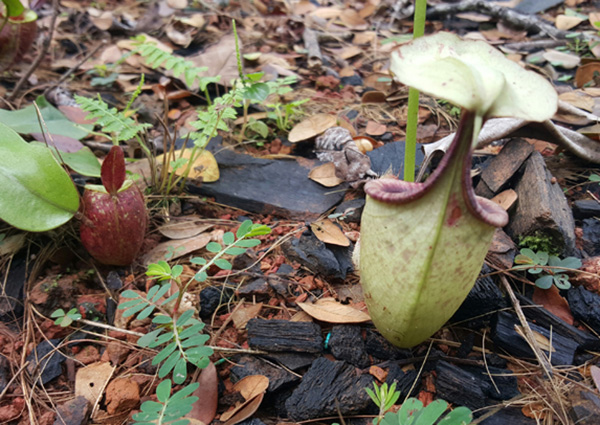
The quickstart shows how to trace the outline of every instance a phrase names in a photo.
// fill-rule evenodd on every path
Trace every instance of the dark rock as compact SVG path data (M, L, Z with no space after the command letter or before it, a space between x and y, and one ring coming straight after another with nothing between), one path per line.
M273 292L270 286L264 278L258 278L250 281L246 283L237 290L238 295L243 297L248 296L250 297L255 296L259 299L264 297L271 296Z
M322 351L323 345L323 340L320 326L315 323L305 322L293 322L285 320L272 320L252 319L247 323L248 339L249 346L256 349L274 352L288 351L306 353L318 353Z
M35 382L42 384L46 384L62 374L61 364L66 360L66 357L55 348L61 343L60 339L53 339L49 340L45 340L38 344L36 348L27 357L28 364L27 369L28 373L35 379Z
M366 351L364 339L362 339L360 326L354 325L337 325L332 328L331 332L331 336L329 340L329 346L334 357L339 360L343 360L351 364L360 368L367 368L370 364L369 356Z
M533 152L525 162L523 175L515 187L518 197L517 205L509 223L504 229L513 239L522 236L534 235L547 237L564 255L570 255L575 252L575 244L574 221L571 210L560 186L557 182L552 183L552 177L546 167L543 157L537 152Z
M594 217L600 217L600 204L595 200L589 200L586 199L582 200L576 200L573 204L573 212L574 216L578 219L582 219Z
M573 421L574 424L581 425L597 425L600 417L600 398L593 392L576 387L569 393L568 398L570 403L569 415Z
M533 419L524 416L520 409L516 408L504 408L481 422L480 425L536 425L537 422Z
M0 274L0 278L2 282L0 293L0 320L7 322L11 322L22 316L23 312L23 288L28 275L27 270L27 253L21 252L14 256L10 263L10 268L5 268Z
M386 143L385 145L367 153L371 161L371 169L380 176L387 172L391 172L393 175L402 177L404 172L404 161L405 141L395 141L397 142ZM418 169L424 158L422 151L421 145L417 144L415 160L415 167Z
M210 286L203 289L200 293L200 308L199 315L204 320L210 319L220 305L224 305L234 294L232 289L222 286Z
M290 264L289 264L284 263L280 265L276 273L279 275L288 275L293 274L295 270L294 269Z
M343 279L348 274L354 271L354 266L352 258L352 254L354 249L354 244L350 242L350 245L345 247L332 244L325 244L328 248L334 255L339 265L340 272L340 276L344 276Z
M354 75L345 77L341 77L340 82L340 83L344 85L361 86L363 85L363 81L361 77L359 75L355 74Z
M214 154L220 169L220 179L216 182L203 184L198 186L190 182L188 190L195 194L214 197L217 202L261 214L273 214L294 219L310 219L317 218L340 202L343 198L347 184L342 184L333 191L309 179L308 172L322 163L304 158L297 160L274 160L255 158L249 155L239 154L225 149Z
M593 218L583 219L582 227L583 235L582 240L583 244L583 248L589 256L596 256L600 255L600 223L597 219Z
M392 360L413 358L413 352L409 349L402 349L394 346L382 336L378 333L369 329L366 332L365 346L366 346L367 353L381 360Z
M305 368L311 365L316 358L315 354L300 353L286 352L282 352L278 353L269 353L264 356L268 358L273 361L280 363L287 368L294 371Z
M517 333L514 326L520 326L520 322L515 314L506 311L502 311L497 313L492 323L492 340L497 347L516 357L534 359L535 355L526 340ZM552 342L552 347L554 350L551 355L551 363L554 365L569 365L573 364L575 351L577 350L578 346L577 342L562 336L546 328L529 322L531 330L542 335ZM548 351L542 349L546 356L550 357Z
M316 274L320 274L325 276L344 279L346 275L346 271L341 266L333 252L310 231L305 231L298 240L296 237L286 241L282 244L282 248L287 257L292 260L298 262L306 267Z
M436 383L437 396L445 400L458 406L464 406L473 410L485 407L487 405L485 392L489 391L488 386L490 385L471 373L447 362L443 361L438 361L436 369L437 376Z
M502 149L498 155L491 159L489 163L482 172L480 181L475 189L476 194L480 196L489 197L490 193L493 195L498 193L507 188L509 181L533 151L532 145L519 138L515 138L506 144Z
M268 392L273 392L290 385L299 381L300 378L281 367L276 366L259 358L251 356L242 356L235 361L235 366L232 367L231 372L234 376L236 381L251 375L261 375L266 376L269 380Z
M110 290L116 291L120 290L123 286L123 284L122 280L119 275L116 271L110 271L107 276L106 279L106 287Z
M258 259L258 255L252 250L248 249L245 253L235 256L232 261L232 268L235 270L245 270L251 273L261 273L260 266Z
M289 289L290 281L281 277L276 274L272 274L267 277L267 282L270 288L272 288L276 293L280 295L285 296L289 294Z
M390 132L386 132L378 138L384 142L390 142L392 139L393 138L393 134Z
M389 366L386 381L387 385L391 385L395 382L397 383L396 390L400 392L402 397L407 397L416 396L420 390L420 384L414 385L416 379L417 379L418 373L416 369L411 369L404 371L398 364L393 363Z
M465 300L450 320L452 323L461 322L465 322L460 325L472 328L480 328L489 322L491 318L491 313L508 305L508 304L499 288L490 276L478 278L474 286L469 293ZM485 265L482 274L488 273L490 269Z
M340 220L351 223L360 223L362 213L365 203L365 198L358 198L351 200L342 202L339 206L335 209L334 214L341 214Z
M369 406L372 402L363 388L372 387L373 377L369 375L358 375L354 367L342 361L331 361L321 357L315 360L310 368L303 377L301 383L292 394L285 404L288 415L293 421L300 421L329 416L345 416L359 413Z
M536 14L557 6L563 4L563 0L524 0L512 8L514 10L523 14L530 15L534 15Z
M568 303L574 318L585 323L589 326L596 332L600 332L600 295L587 290L582 286L570 288L567 294Z
M89 402L84 396L78 396L57 407L57 416L54 425L84 425L88 423L88 415L89 417L91 407Z

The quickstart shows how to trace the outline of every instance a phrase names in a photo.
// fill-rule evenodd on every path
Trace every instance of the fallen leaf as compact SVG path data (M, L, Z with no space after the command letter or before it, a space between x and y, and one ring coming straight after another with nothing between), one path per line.
M197 156L190 172L187 178L197 179L201 178L203 182L214 182L219 179L220 175L217 161L211 152L207 150L203 150L199 156ZM186 149L182 155L180 151L176 151L176 159L183 158L189 160L193 150L191 149ZM175 174L179 176L183 174L187 166L187 163L175 170ZM160 165L163 161L164 153L156 157L156 162ZM169 168L169 172L172 172L172 168L170 164Z
M109 11L104 11L104 12L94 8L88 8L88 15L93 24L99 29L105 31L111 28L113 23L113 13Z
M368 121L365 131L368 135L375 136L380 136L384 134L387 130L387 129L386 125L378 123L374 121Z
M269 380L266 376L260 375L252 375L245 377L232 386L235 391L239 391L242 396L247 400L253 398L258 395L265 392L267 389L269 384Z
M84 396L93 406L103 396L104 390L110 379L115 369L109 362L97 362L81 368L76 372L75 387L75 396Z
M554 66L559 66L565 69L572 69L579 65L581 59L579 56L555 50L546 50L546 52L542 55L545 60L549 62Z
M344 182L344 180L337 177L335 173L336 169L334 164L332 162L328 162L312 169L309 173L309 178L314 181L326 187L333 187L338 185Z
M225 422L225 425L233 425L246 419L256 412L262 402L265 393L269 385L269 380L266 376L258 375L252 375L244 378L239 381L233 386L233 390L238 391L244 397L245 402L238 404L232 409L222 414L220 418L221 422Z
M556 17L555 24L556 28L563 31L567 31L575 27L585 20L576 16L569 16L562 14Z
M568 103L576 107L587 111L592 113L594 106L595 102L593 97L586 93L581 90L575 90L559 94L559 99ZM577 80L577 73L576 75L576 82ZM577 70L579 71L582 67Z
M258 303L241 308L233 312L231 316L233 322L236 329L240 330L244 330L249 320L257 317L261 310L263 305L262 303Z
M547 310L564 321L566 324L573 325L574 320L567 301L561 296L557 287L553 285L548 289L542 289L536 286L534 289L532 300L534 303L542 306Z
M332 298L322 298L313 303L298 303L298 306L308 314L314 318L321 321L331 323L363 323L371 320L368 314L354 308L350 305L344 305Z
M200 385L192 394L192 396L196 396L200 399L193 404L191 412L186 415L185 418L197 420L205 424L210 424L213 420L216 414L218 401L218 380L217 371L214 363L210 362L208 366L202 370L197 381Z
M188 5L188 0L167 0L167 5L173 9L185 9Z
M21 248L24 244L26 239L26 233L20 233L13 235L4 238L4 239L0 240L0 256L9 255L17 253Z
M350 242L341 229L329 219L324 219L315 221L310 224L311 229L317 238L322 242L340 246L349 246Z
M156 229L162 234L170 239L184 239L193 237L207 230L213 226L212 224L205 223L198 217L186 217L181 220L173 221L164 224Z
M227 415L229 417L223 425L234 425L245 420L253 415L257 411L260 406L262 402L264 397L264 393L262 393L239 406L231 416ZM226 412L221 416L221 420L223 420L223 417L230 412Z
M593 365L590 368L590 373L593 381L598 391L599 390L600 392L600 367Z
M387 100L386 94L384 92L376 90L372 90L364 93L361 99L361 103L365 104L366 103L385 103Z
M336 117L333 115L322 113L311 116L295 125L290 132L288 136L289 142L294 143L312 138L322 133L326 130L336 125L337 121Z
M590 62L583 65L578 68L575 75L575 83L576 87L580 88L589 83L595 81L595 79L598 79L597 75L600 74L600 61L593 61L595 62Z
M194 237L183 239L169 241L161 243L143 256L142 260L144 265L152 264L165 259L168 254L172 252L169 260L173 260L187 254L205 247L211 240L212 236L209 234L201 234Z
M518 197L516 192L512 189L508 189L491 198L491 200L496 203L500 206L507 212L516 201Z
M239 79L236 56L235 41L233 34L229 34L220 38L219 42L209 47L201 53L196 55L189 55L186 59L192 62L196 67L207 67L208 69L204 75L211 77L220 76L220 84L230 88L232 80ZM195 90L199 87L196 82L189 89ZM239 45L241 51L244 47Z

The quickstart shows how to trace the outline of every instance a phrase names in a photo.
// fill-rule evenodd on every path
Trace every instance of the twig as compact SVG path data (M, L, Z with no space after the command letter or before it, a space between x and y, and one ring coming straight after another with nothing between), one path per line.
M52 0L52 15L50 23L48 36L44 40L42 47L38 55L27 71L21 77L8 99L10 101L14 100L24 84L30 76L37 68L46 55L50 46L52 40L59 8L59 0Z
M523 328L528 344L529 344L546 375L551 379L553 375L552 368L547 357L545 355L541 350L523 312L519 302L514 293L507 279L504 275L500 275L500 279L511 300L516 313Z
M321 52L316 33L311 28L306 27L303 33L303 37L305 46L308 52L308 68L313 69L320 70L323 60Z
M57 87L63 82L74 72L78 69L87 61L102 47L107 44L107 40L102 40L100 44L95 47L76 64L73 66L59 78L56 82L52 83L49 87L44 90L43 95L47 95L50 91Z
M487 15L493 18L502 20L514 26L520 27L526 30L532 30L549 36L556 39L564 39L568 32L559 30L547 22L533 15L526 15L485 0L463 0L458 3L450 4L443 3L431 6L428 11L427 17L431 19L436 17L466 12L476 12Z

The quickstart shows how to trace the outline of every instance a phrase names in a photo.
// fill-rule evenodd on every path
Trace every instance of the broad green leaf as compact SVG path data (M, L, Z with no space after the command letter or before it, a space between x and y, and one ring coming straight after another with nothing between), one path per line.
M64 152L57 150L54 146L49 146L49 148L59 163L62 161L70 168L74 171L84 176L95 177L100 177L101 166L98 159L90 149L86 145L77 152ZM46 146L43 142L30 142L31 145L39 145Z
M557 274L553 276L553 280L556 287L560 289L565 290L570 289L571 285L569 281L569 277L565 274Z
M243 240L237 241L235 245L239 247L246 248L251 248L260 245L261 241L260 240L252 239L246 239L248 240Z
M252 226L252 221L250 220L245 220L239 227L236 233L236 237L239 239L245 236L250 230Z
M549 275L546 275L539 278L535 281L535 285L540 288L543 289L548 289L552 286L553 282L553 276Z
M138 339L137 344L141 346L142 347L149 347L156 338L162 331L162 329L156 329L144 335Z
M156 307L152 305L148 305L144 310L140 312L136 318L138 320L143 320L150 316L154 310L155 308Z
M209 242L206 246L206 248L209 252L216 253L220 252L222 249L221 245L219 243L215 242Z
M179 327L185 325L190 318L191 318L194 312L194 310L187 310L177 319L176 324Z
M235 237L233 233L231 232L226 232L223 236L223 243L226 245L230 245L235 241Z
M230 270L233 268L232 267L231 263L227 260L221 258L216 260L215 260L214 264L218 267L224 270Z
M33 146L24 141L15 131L0 123L0 188L0 218L13 226L24 230L36 232L46 231L58 227L72 218L79 208L79 195L69 176L58 163L49 149L44 146Z
M472 419L472 414L471 410L465 407L457 407L447 414L437 425L467 425L471 423Z
M178 384L182 384L185 380L187 376L187 363L185 359L184 358L180 358L175 365L172 376L173 376L173 381Z
M429 404L420 412L417 423L424 425L433 425L437 420L444 412L447 408L448 404L442 400L435 400Z
M180 354L179 351L177 351L173 353L167 358L159 369L158 374L159 377L162 378L164 377L171 372L171 371L175 366L177 362L180 358ZM155 364L154 362L153 360L153 364Z
M269 86L265 83L255 83L247 87L244 91L244 98L252 100L258 103L262 102L269 96L270 92Z
M236 256L245 253L246 251L245 249L236 247L233 247L226 250L225 253L229 255Z
M156 392L157 398L160 402L165 403L169 399L171 391L171 387L172 385L171 381L167 379L159 383L156 389Z
M207 260L201 257L195 257L190 260L190 261L192 264L201 265L205 265L207 262Z
M121 293L121 297L128 298L139 298L140 296L139 294L132 290L126 290Z
M153 364L157 364L160 363L169 357L177 348L177 344L175 342L171 342L173 343L169 344L158 353L153 360Z
M578 269L582 267L582 263L580 259L579 258L571 257L567 257L560 261L559 266L562 267L569 269Z
M93 126L76 124L67 119L65 115L49 103L43 96L39 96L35 101L39 108L46 126L43 130L40 127L36 111L34 106L30 105L23 109L15 111L0 110L0 122L13 129L15 132L23 134L39 133L46 132L46 127L50 134L62 135L79 140L88 135Z

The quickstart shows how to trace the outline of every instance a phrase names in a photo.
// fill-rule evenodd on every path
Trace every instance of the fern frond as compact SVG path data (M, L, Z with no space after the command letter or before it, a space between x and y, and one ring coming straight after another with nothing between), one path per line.
M75 100L82 109L90 113L85 119L97 119L96 124L100 125L105 133L113 134L114 141L124 141L129 140L135 137L146 128L151 127L151 124L145 123L138 123L131 118L126 116L123 112L119 112L116 108L110 108L98 95L98 99L93 99L75 95Z

